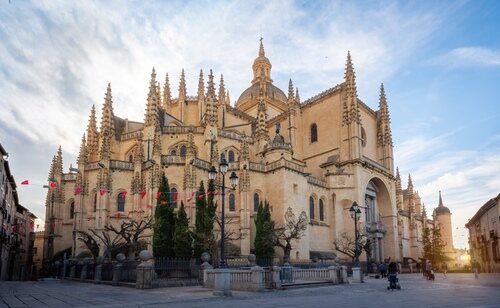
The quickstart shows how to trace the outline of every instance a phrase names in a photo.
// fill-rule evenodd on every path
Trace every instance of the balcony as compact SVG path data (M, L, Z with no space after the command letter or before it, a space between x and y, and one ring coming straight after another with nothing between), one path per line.
M370 233L384 233L386 232L384 224L383 224L380 222L366 222L366 231Z
M110 168L113 169L122 170L126 170L133 171L133 163L128 161L115 160L111 160L110 163Z

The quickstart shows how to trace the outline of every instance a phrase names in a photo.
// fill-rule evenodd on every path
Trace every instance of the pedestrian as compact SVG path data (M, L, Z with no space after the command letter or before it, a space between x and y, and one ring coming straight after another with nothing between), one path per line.
M479 265L477 261L473 261L472 264L472 269L474 273L475 279L478 279L479 269Z
M422 263L418 262L417 261L416 266L417 273L420 273L421 268L421 264Z
M382 278L385 278L386 276L386 268L385 263L381 262L383 263L380 263L379 267L379 271L380 273Z
M443 261L442 268L444 276L444 280L445 279L448 277L446 276L448 268L446 263L444 262Z
M431 274L432 268L432 263L429 261L426 262L425 273L426 271L425 275L427 278L428 280Z

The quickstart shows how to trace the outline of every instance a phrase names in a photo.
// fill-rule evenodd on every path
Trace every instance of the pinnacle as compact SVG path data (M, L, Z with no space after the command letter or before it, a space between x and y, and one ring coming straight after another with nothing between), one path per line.
M288 98L289 100L293 100L294 98L294 91L293 91L294 89L293 84L291 79L289 79L289 85L288 94Z
M261 36L260 40L259 53L259 57L265 57L265 53L263 43L263 39Z

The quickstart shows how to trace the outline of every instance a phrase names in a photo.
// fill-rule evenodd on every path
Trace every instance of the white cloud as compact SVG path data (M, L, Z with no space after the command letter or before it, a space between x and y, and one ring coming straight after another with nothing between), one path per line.
M500 66L500 50L474 46L475 47L462 47L453 49L449 51L449 52L429 61L429 64L436 65L444 66L453 68L474 67L492 66L495 67Z

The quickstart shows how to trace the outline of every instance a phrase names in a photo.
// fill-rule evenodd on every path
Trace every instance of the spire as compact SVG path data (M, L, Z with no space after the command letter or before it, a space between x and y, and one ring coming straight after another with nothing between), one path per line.
M109 82L107 88L105 95L105 99L102 111L101 122L100 132L105 135L109 135L110 138L114 136L115 132L114 121L112 94L111 88L111 84Z
M268 83L272 83L271 74L271 70L272 66L269 60L265 55L262 37L260 40L259 53L258 57L254 61L252 68L253 70L253 77L252 84L259 83L257 82L263 81Z
M294 89L293 84L291 79L289 79L288 96L288 101L290 102L294 100Z
M397 166L396 171L396 179L395 177L396 183L396 193L401 192L402 188L401 185L401 181L399 169Z
M159 128L158 127L155 131L155 133L153 139L153 146L152 153L153 157L160 157L161 155L161 132Z
M218 112L217 99L215 94L214 79L213 73L211 69L210 71L207 85L206 102L205 120L208 124L216 126L218 122Z
M180 103L185 101L187 94L185 78L185 74L184 69L182 69L181 74L179 85L179 89L178 102Z
M52 181L53 180L55 175L56 161L56 156L54 155L52 160L51 165L49 170L48 181Z
M423 217L427 217L426 208L424 202L422 205L422 215Z
M439 190L439 202L438 207L444 207L441 194L441 190Z
M79 153L77 161L77 164L81 167L86 165L87 161L87 154L86 143L85 132L82 137Z
M408 179L408 188L407 188L409 192L413 193L413 185L412 181L411 174L409 174Z
M225 98L226 92L224 82L223 74L221 74L220 82L219 85L218 102L219 106L221 106L225 104L226 102L226 96Z
M297 103L301 103L300 102L299 90L297 86L295 96Z
M171 91L169 81L169 77L167 72L166 74L164 87L163 94L163 106L164 110L167 110L167 106L171 103Z
M357 91L356 86L355 75L351 57L349 50L348 52L346 65L345 76L345 84L346 96L344 100L343 107L343 125L352 123L356 123L361 124L361 119L359 109L357 101Z
M263 39L261 36L260 40L259 53L259 57L265 57L265 52L263 43Z
M227 105L231 105L230 94L229 95L229 90L227 90L226 93L226 103Z
M267 106L265 101L261 95L258 107L257 114L257 120L256 135L257 139L262 139L266 141L270 140L269 139L266 122L267 124Z
M202 69L200 69L199 79L198 86L198 100L204 100L205 97L204 92L204 86L205 88L204 82L204 78Z
M159 98L160 98L158 91L156 79L156 75L155 68L153 67L151 75L149 90L147 101L145 117L145 126L150 126L158 124L158 110L160 106L160 102Z
M63 171L63 166L62 149L60 145L57 152L56 161L56 163L54 169L54 174L55 176L60 175L62 175Z
M240 142L241 143L240 150L241 148L240 156L240 160L242 161L246 161L250 159L250 154L249 147L245 133L244 134L244 135Z
M380 87L379 108L378 117L377 142L379 146L390 145L392 146L392 135L390 125L390 118L383 82Z
M96 118L95 105L92 105L91 112L89 118L89 122L87 128L87 145L88 157L89 161L95 161L99 158L97 158L99 149L99 135L97 129Z

